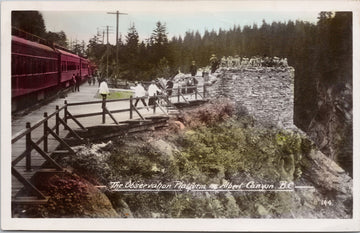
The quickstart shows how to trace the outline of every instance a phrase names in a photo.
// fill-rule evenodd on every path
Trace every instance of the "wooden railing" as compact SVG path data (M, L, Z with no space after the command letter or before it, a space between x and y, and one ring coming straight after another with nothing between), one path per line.
M72 103L67 103L65 100L65 123L69 117L75 121L76 121L79 126L84 129L84 127L76 120L79 118L90 117L95 116L102 115L102 124L106 123L106 115L109 115L115 124L118 124L118 122L113 115L116 113L129 112L129 119L133 119L134 112L140 117L138 118L144 119L139 110L147 107L134 107L134 100L138 99L131 96L130 98L109 100L103 98L102 100L96 101L92 101ZM190 87L179 87L175 89L166 89L165 91L173 90L172 96L162 95L154 95L155 98L166 101L166 103L174 107L174 103L171 102L171 98L176 97L178 104L183 99L185 103L189 103L185 96L190 95L194 95L196 100L200 99L205 99L208 93L205 84L204 86L192 87L193 93L187 93L187 89ZM88 105L93 105L95 104L101 104L101 111L87 113L83 114L71 115L69 111L67 111L67 107L73 106ZM110 111L107 107L107 103L113 103L115 102L129 102L129 108L124 108ZM164 109L157 101L156 104L152 106L153 112L155 114L158 107L163 113L167 114ZM140 97L143 99L147 99L147 97Z
M58 171L63 171L62 167L54 160L52 159L48 150L48 138L50 134L65 147L68 151L68 153L75 153L69 145L60 137L59 130L59 125L62 124L67 128L71 130L69 131L81 140L82 140L60 117L60 112L64 110L66 106L59 108L59 106L56 106L56 111L49 115L45 111L44 118L31 126L30 122L26 122L26 128L17 134L12 138L12 144L16 143L21 139L25 138L25 150L13 160L11 166L12 175L16 177L24 186L28 190L32 193L39 199L46 199L46 197L27 179L21 174L16 167L17 164L25 158L25 164L26 172L32 171L32 158L31 154L34 149L39 155L40 155L48 162ZM35 141L32 137L32 132L40 127L43 127L43 135L39 139ZM55 118L55 126L49 127L49 122L51 118ZM43 147L41 149L40 144L42 143Z
M48 142L50 136L57 140L62 147L66 149L65 153L75 154L74 150L64 140L60 135L60 125L63 125L65 130L68 130L71 135L78 140L84 142L84 139L79 136L69 125L68 123L71 119L79 128L84 130L86 129L79 119L80 118L102 115L102 123L106 123L106 115L109 115L112 120L115 124L119 124L119 122L112 114L124 112L129 112L129 119L134 119L134 112L138 115L141 120L145 119L142 115L139 110L146 108L148 106L140 107L135 107L134 102L135 98L132 97L125 99L108 100L104 99L99 101L93 101L73 103L64 102L64 106L61 107L57 106L54 112L49 115L46 111L44 114L44 118L32 125L28 121L26 124L26 128L12 137L11 143L13 144L17 142L21 139L25 138L25 150L12 161L12 175L18 179L24 186L28 190L33 193L40 199L45 199L46 197L28 180L20 173L16 167L16 165L25 158L26 171L31 171L33 167L32 164L32 151L34 150L53 166L58 171L62 171L63 169L56 161L51 158L51 154L56 152L49 153ZM198 87L191 87L193 92L194 93L187 93L186 89L190 87L179 87L176 89L171 89L173 93L171 96L161 95L154 95L155 98L159 100L163 100L168 106L175 107L171 99L176 99L179 104L183 99L185 103L189 103L185 95L195 95L195 100L198 100L198 97L205 99L207 95L206 86ZM88 105L92 104L101 104L101 111L87 113L74 115L69 111L69 107L73 106ZM128 108L119 109L110 111L107 107L107 103L112 103L114 102L129 102ZM163 113L167 115L166 107L163 106L156 100L154 105L150 106L153 110L153 113L156 113L156 109L160 109ZM42 126L42 136L35 141L32 136L32 132ZM55 120L55 125L52 127L49 126L49 120Z

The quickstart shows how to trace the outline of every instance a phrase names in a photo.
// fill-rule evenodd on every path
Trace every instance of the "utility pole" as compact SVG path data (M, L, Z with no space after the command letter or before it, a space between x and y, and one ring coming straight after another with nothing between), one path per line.
M109 33L110 33L109 29L111 29L111 26L108 26L107 24L106 29L107 42L106 45L106 76L108 79L109 75ZM103 30L103 44L104 42L104 36L105 30Z
M121 13L118 11L114 12L107 12L107 14L116 14L117 18L116 16L116 62L118 65L118 54L119 48L118 43L118 39L119 23L119 15L127 15L127 13Z
M109 50L108 52L109 48L109 26L106 26L107 30L107 42L106 46L108 48L106 49L107 55L107 66L106 70L107 74L107 79L109 76Z
M104 40L105 32L103 29L102 43L103 44L104 44Z
M107 30L106 28L107 34L107 44L109 44L109 26L106 26Z

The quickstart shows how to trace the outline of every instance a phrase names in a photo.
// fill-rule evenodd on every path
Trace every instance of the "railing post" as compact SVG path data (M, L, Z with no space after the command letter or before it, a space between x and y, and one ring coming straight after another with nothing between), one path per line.
M64 103L65 107L64 108L64 122L67 123L67 100L65 100Z
M32 170L31 167L31 131L29 131L26 135L26 171L30 171ZM26 128L27 130L30 129L31 125L30 127L30 122L27 122L26 124Z
M197 100L197 94L198 90L197 92L197 86L195 86L194 90L195 88L195 100Z
M206 86L204 82L203 89L203 97L205 100L206 94Z
M105 115L106 117L105 113L106 114L105 110L106 106L106 97L107 96L103 95L102 102L102 122L104 125L105 121Z
M48 125L48 120L46 119L48 116L47 112L44 112L44 117L46 120L44 121L44 125L43 130L44 138L43 147L45 152L48 152L48 129L47 131Z
M134 118L133 117L133 97L131 94L130 99L130 119Z
M180 91L180 86L178 86L178 104L180 101L180 93L181 89Z
M59 121L60 123L59 118L60 120L59 113L59 107L60 106L56 105L56 113L57 111L56 116L56 134L59 135L59 123L60 125Z
M153 98L154 96L154 100L152 101L154 101L153 106L153 112L155 115L156 109L156 105L157 97L155 93L154 92Z

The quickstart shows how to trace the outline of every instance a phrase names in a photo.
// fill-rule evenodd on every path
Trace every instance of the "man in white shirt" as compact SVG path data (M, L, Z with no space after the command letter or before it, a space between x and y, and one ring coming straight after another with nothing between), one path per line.
M157 98L156 95L158 95L158 93L161 93L161 90L159 89L155 83L155 81L152 81L148 89L149 99L148 105L151 106L149 105L154 105Z
M146 93L145 89L141 83L135 82L136 86L131 88L134 90L134 96L136 99L135 105L134 106L136 107L138 102L139 102L140 98L142 102L145 107L149 110L149 109L144 99L146 95Z

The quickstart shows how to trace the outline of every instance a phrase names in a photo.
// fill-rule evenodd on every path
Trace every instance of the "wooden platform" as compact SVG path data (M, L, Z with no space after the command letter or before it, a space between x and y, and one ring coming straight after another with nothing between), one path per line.
M169 113L178 113L177 109L171 106L166 111L158 109L155 115L152 109L148 110L144 108L137 110L144 119L140 119L138 113L133 113L133 119L129 119L129 112L124 111L111 114L113 116L105 115L106 124L102 124L102 115L92 116L76 119L83 125L85 129L80 128L74 120L68 119L67 124L77 134L81 137L85 136L91 139L100 136L95 132L103 132L102 137L106 138L120 135L122 130L125 133L131 133L166 126ZM94 101L98 103L92 104L87 104L68 107L68 111L74 115L88 114L90 112L98 112L102 110L101 103L95 97L99 86L88 86L88 84L83 84L80 88L80 92L71 92L67 94L66 101L70 103ZM13 136L24 130L27 122L33 125L44 118L44 112L47 112L49 115L55 111L56 106L62 107L65 99L57 99L50 103L25 115L13 115L12 124L12 134ZM26 169L26 161L24 158L13 168L23 177L31 183L31 179L40 169L44 169L44 162L46 161L41 154L34 150L31 151L31 170ZM46 203L46 198L40 200L32 196L28 197L20 197L19 192L25 186L13 175L11 179L12 185L11 190L13 203L30 204ZM13 161L26 150L26 141L24 136L21 139L12 144L11 156ZM70 136L69 131L62 125L59 126L59 137L65 140L69 146L77 145L79 140ZM129 108L129 102L109 102L106 106L109 111ZM48 145L48 154L51 155L59 146L61 142L53 136L49 136ZM44 128L42 125L31 132L31 138L35 143L43 138L44 132ZM179 103L179 107L181 104L190 105L202 103L205 101L194 100L190 97L184 100L185 103ZM54 116L48 122L49 128L54 128L56 124ZM42 149L44 148L44 142L37 145ZM179 99L172 96L171 102ZM65 115L60 115L61 119ZM117 121L115 126L114 119ZM66 153L65 151L60 153Z

